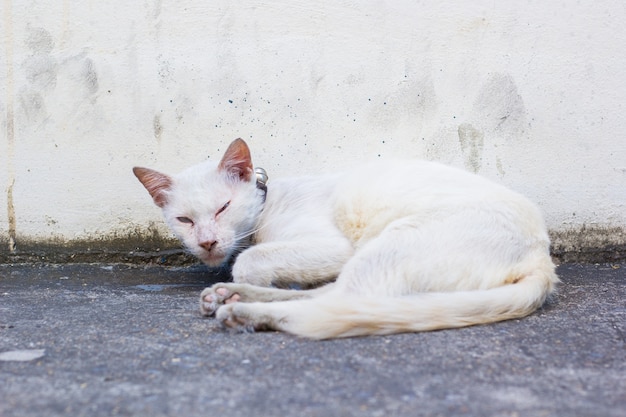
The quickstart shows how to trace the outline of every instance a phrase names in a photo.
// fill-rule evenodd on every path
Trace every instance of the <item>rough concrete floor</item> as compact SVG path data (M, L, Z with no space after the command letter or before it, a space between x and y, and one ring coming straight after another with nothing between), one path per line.
M626 416L626 265L567 265L558 268L563 281L559 297L535 314L525 319L469 328L427 333L313 342L278 333L234 334L222 331L212 319L201 318L197 310L199 291L214 280L202 268L171 269L92 265L36 266L0 266L0 416L225 416L317 416L321 417L344 416Z

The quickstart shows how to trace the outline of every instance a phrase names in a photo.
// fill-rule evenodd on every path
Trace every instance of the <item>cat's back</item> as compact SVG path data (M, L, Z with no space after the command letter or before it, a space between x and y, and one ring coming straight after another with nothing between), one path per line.
M421 216L425 218L434 218L469 208L484 211L499 212L514 218L525 219L533 224L532 228L539 231L543 224L541 215L533 203L514 191L481 176L456 168L434 162L419 160L391 160L379 161L358 167L347 172L339 178L333 195L335 223L354 242L370 235L375 235L394 220L410 216Z

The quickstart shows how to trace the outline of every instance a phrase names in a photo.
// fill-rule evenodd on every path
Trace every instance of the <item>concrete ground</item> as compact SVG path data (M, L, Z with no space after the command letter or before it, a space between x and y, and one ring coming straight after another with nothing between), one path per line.
M525 319L455 330L315 342L277 333L233 334L221 330L214 320L200 317L197 306L199 291L216 280L201 267L171 269L97 265L72 265L52 266L0 265L0 416L180 416L299 416L507 416L626 416L626 264L577 265L569 263L558 268L563 282L559 296L535 314Z

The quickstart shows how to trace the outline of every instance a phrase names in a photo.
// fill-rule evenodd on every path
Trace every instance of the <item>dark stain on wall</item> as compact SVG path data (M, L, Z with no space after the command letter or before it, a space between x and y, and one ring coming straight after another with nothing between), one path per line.
M15 253L16 249L16 219L15 208L13 198L13 189L15 181L14 179L9 186L7 192L7 200L8 222L8 239L7 246L8 244L9 253Z
M158 143L160 144L163 130L163 125L162 127L160 115L159 116L158 114L154 116L153 122L153 126L154 136Z
M552 243L552 253L555 258L562 262L607 262L622 261L626 260L626 229L619 227L615 227L587 226L583 225L582 227L572 228L568 230L551 231L550 235Z
M458 134L461 150L464 156L465 168L477 174L480 169L482 164L482 156L484 144L484 133L468 123L459 125L458 130Z
M481 88L474 104L477 113L481 115L482 127L488 131L497 133L507 139L519 139L526 126L527 111L523 99L518 90L516 83L511 75L502 73L496 73L491 75Z
M144 265L153 264L172 266L181 266L199 264L198 260L184 251L177 240L168 235L162 235L155 226L151 225L143 229L139 228L102 237L82 240L62 240L58 239L32 240L18 236L19 244L14 253L0 251L0 263L118 263ZM604 263L626 261L626 230L618 227L590 227L585 226L567 231L554 231L550 233L552 241L552 255L558 263L575 262ZM8 243L4 237L0 237L0 243L4 248Z

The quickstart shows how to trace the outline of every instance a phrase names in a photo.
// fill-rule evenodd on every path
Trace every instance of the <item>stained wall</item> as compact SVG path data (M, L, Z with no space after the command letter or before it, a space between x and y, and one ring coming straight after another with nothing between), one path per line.
M626 53L626 5L616 0L570 2L416 1L201 1L189 0L50 2L4 0L0 5L0 227L1 251L20 247L20 243L56 243L167 236L157 209L130 171L137 164L174 172L208 157L217 158L235 136L249 141L256 164L266 168L271 177L336 170L369 158L413 157L439 160L488 176L529 196L538 203L559 246L623 245L626 220Z

